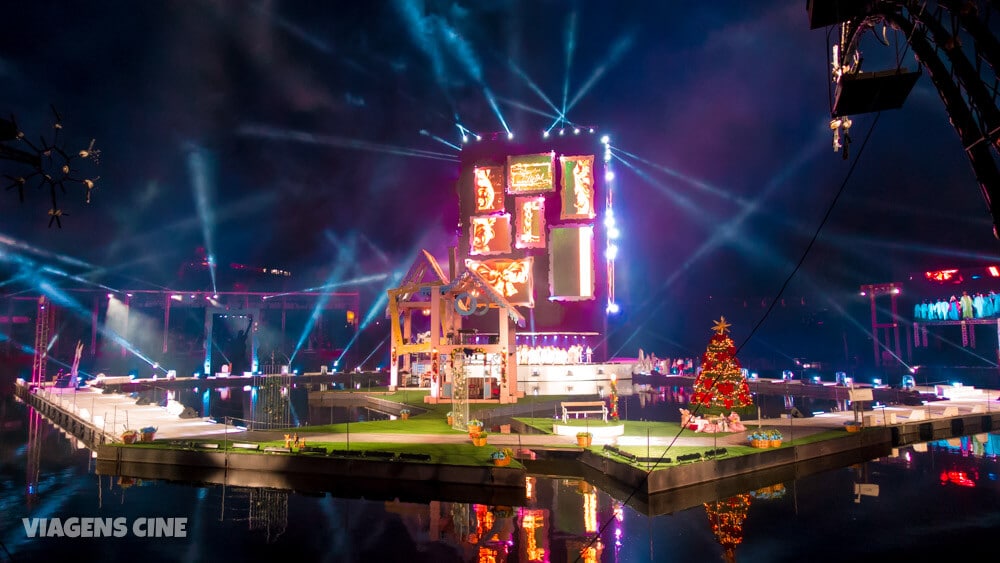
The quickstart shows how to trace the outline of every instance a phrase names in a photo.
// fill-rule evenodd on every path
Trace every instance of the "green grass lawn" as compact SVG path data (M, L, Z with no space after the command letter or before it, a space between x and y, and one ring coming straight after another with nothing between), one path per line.
M345 433L349 430L353 433L359 433L363 432L374 433L421 434L458 434L463 433L454 430L449 426L445 414L429 413L418 415L411 415L408 420L397 419L393 420L360 422L347 424L343 423L297 427L286 432L296 432L302 435L310 433Z
M679 435L683 437L722 437L732 434L727 432L713 433L701 433L688 429L681 429L680 424L676 422L622 421L605 423L600 419L569 419L567 423L549 418L515 418L520 422L548 434L553 433L553 426L557 424L577 428L581 431L624 424L624 436L673 437Z
M472 466L493 465L492 454L501 448L490 445L478 447L470 443L450 444L360 442L351 441L349 449L346 442L330 442L310 441L306 436L307 446L324 448L328 454L331 450L372 451L427 454L431 456L431 463ZM196 440L191 443L215 443L221 446L217 449L199 449L199 451L214 452L229 451L231 453L253 455L273 455L262 451L267 447L285 447L285 440L242 442L260 444L260 451L254 451L232 448L233 441L215 440ZM140 443L122 447L131 447L165 449L190 449L183 446L172 444L167 440L149 443ZM509 467L523 467L518 461L512 460ZM224 442L230 446L227 451L223 449ZM303 454L307 455L323 455L321 454Z

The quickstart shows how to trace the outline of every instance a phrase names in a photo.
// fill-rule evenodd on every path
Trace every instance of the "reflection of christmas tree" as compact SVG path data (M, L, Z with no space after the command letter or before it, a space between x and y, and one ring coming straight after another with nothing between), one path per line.
M715 502L704 504L712 530L718 542L724 549L724 559L728 562L735 562L735 548L743 541L743 523L747 517L752 495L745 493Z
M752 399L747 382L741 371L740 363L735 356L736 350L732 339L727 335L730 324L726 322L725 318L721 317L712 328L717 333L711 337L702 360L702 370L695 379L691 403L696 406L713 407L722 407L727 410L752 405Z

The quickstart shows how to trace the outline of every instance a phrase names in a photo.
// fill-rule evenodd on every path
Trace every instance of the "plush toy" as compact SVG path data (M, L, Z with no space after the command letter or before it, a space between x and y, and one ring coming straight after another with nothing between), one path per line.
M745 426L741 421L739 416L737 412L733 411L728 418L728 426L730 431L735 432L739 432L747 430Z

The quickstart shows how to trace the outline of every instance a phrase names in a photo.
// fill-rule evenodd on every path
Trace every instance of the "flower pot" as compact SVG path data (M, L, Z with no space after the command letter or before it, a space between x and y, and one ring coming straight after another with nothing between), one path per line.
M771 439L769 442L769 447L773 448L777 448L781 447L782 441L781 439Z
M408 419L410 415L408 413L404 413L400 415L402 420L408 420Z
M849 424L845 426L845 427L848 432L859 432L861 428L862 427L858 424Z
M134 433L126 433L121 435L122 441L126 444L135 444L138 438L138 434Z
M145 442L152 442L154 439L155 433L151 432L145 432L140 434L140 441Z
M577 442L580 447L590 447L592 443L592 436L577 436Z
M450 416L448 417L447 418L447 423L449 426L453 426L454 424L454 417Z
M494 458L493 461L495 466L508 466L510 463L510 458L508 457L505 457L501 458Z
M487 443L487 438L480 435L476 435L476 436L472 438L472 443L473 441L474 446L481 447L485 446Z
M466 426L470 435L477 435L481 433L482 431L482 427L483 426L470 424Z

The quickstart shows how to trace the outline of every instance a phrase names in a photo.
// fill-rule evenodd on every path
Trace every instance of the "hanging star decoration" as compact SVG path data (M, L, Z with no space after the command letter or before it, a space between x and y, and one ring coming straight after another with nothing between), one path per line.
M714 321L713 330L714 331L721 335L725 334L728 331L731 324L727 322L724 316L721 316L719 320Z

